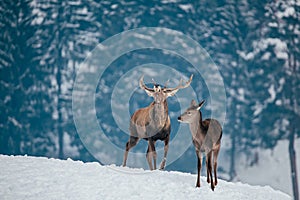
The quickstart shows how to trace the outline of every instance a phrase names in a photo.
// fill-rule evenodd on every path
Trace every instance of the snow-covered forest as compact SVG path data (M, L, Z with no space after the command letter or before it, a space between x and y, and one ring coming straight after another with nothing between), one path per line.
M122 32L137 28L148 27L160 27L180 32L200 44L216 65L224 83L226 95L226 116L223 128L224 135L219 160L219 170L221 178L230 181L240 181L263 185L270 185L299 199L296 172L300 172L299 156L300 152L300 40L300 2L296 0L258 1L244 0L240 1L226 0L183 1L175 0L149 1L114 1L74 0L68 1L50 0L46 1L32 0L2 0L0 7L0 154L42 156L54 158L80 160L84 162L97 161L105 165L110 160L119 166L122 161L106 155L106 160L101 160L86 144L79 134L73 119L72 100L73 87L81 65L97 45ZM138 79L143 72L149 83L152 78L162 84L170 78L170 87L176 86L181 76L171 77L168 71L153 72L144 66L149 63L158 63L179 71L187 77L194 72L189 62L176 54L162 49L147 48L135 50L121 55L111 63L99 78L93 100L99 125L111 143L123 151L128 137L127 131L117 125L119 120L128 121L132 113L138 108L146 106L153 100L142 91L138 91ZM167 164L166 170L196 173L196 158L193 145L189 145L179 158ZM209 117L213 108L209 100L211 96L206 80L214 81L214 77L201 77L201 73L195 75L191 86L196 92L196 96L187 98L207 99L208 103L203 112L204 117ZM171 138L175 138L181 126L176 119L185 108L179 107L180 97L168 99L172 127ZM119 98L113 99L115 88L130 95L129 110L125 114L121 111L127 108ZM124 82L117 82L136 66L141 66L138 74L127 76ZM100 155L105 146L102 141L92 141ZM132 151L145 153L146 143L142 141ZM120 116L113 114L114 105L118 108ZM170 151L176 147L170 143ZM161 80L156 74L166 78ZM133 87L136 91L126 91ZM142 39L149 37L138 35ZM186 133L190 141L190 133ZM183 71L182 66L187 66Z

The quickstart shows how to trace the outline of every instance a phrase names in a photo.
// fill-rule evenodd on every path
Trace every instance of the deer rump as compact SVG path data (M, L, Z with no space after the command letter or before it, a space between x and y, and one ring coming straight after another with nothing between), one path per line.
M209 153L209 152L218 148L219 148L221 142L222 134L222 128L219 122L215 119L212 119L208 118L210 119L205 119L202 123L203 127L199 127L202 128L201 132L206 134L204 135L205 137L203 142L197 141L199 140L197 137L192 139L194 143L196 142L201 145L201 148L199 150L202 152ZM220 135L216 134L212 134L215 133L219 131Z

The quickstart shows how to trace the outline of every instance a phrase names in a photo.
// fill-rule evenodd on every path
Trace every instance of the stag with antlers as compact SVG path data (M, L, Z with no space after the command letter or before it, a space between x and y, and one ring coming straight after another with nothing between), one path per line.
M149 96L154 98L154 100L148 107L142 108L138 110L132 115L129 128L130 132L130 136L129 140L126 144L126 147L123 160L123 166L126 166L127 159L129 150L136 145L141 138L148 141L148 147L147 151L146 156L150 170L156 169L156 159L157 155L155 149L155 142L158 140L164 141L164 157L160 165L160 169L164 169L166 163L166 159L167 155L171 129L170 118L168 114L168 109L167 98L175 95L178 90L188 87L191 83L193 76L192 74L189 80L183 85L181 80L178 86L174 88L161 87L161 86L155 83L152 89L145 85L143 79L144 76L141 77L139 83L140 88L144 90ZM154 165L152 165L152 159Z

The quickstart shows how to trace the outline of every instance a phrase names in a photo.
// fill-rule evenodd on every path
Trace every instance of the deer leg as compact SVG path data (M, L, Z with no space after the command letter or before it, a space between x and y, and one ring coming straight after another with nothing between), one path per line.
M154 142L150 139L148 141L148 147L146 156L150 170L156 169L156 155ZM152 162L152 158L154 161L154 169L152 163Z
M165 167L167 154L168 152L169 144L168 146L169 141L169 137L167 137L164 142L165 142L164 149L164 157L162 161L161 160L160 168L162 171Z
M211 151L207 154L208 164L208 169L211 181L211 188L214 192L214 183L212 175L212 151Z
M215 181L214 185L216 186L218 182L217 181L217 160L220 148L219 148L213 151L213 163L214 167L213 165L214 169L214 175Z
M152 150L154 151L152 151L153 153L152 157L153 155L153 160L154 170L156 170L156 166L157 154L155 148L155 142L154 140Z
M201 165L202 164L201 153L200 151L196 151L197 156L198 160L198 171L197 180L196 187L200 187L200 179Z
M210 183L210 179L208 165L208 159L206 156L206 162L207 176L207 183Z
M150 148L148 143L147 153L146 154L146 158L150 169L151 171L153 167L152 162L150 157L149 159L150 155Z
M136 145L139 139L138 137L130 136L129 140L126 144L126 147L123 159L123 166L126 166L126 163L128 155L129 150Z

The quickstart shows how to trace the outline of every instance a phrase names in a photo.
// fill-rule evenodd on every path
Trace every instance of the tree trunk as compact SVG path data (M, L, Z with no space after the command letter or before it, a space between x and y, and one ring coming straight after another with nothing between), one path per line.
M61 87L63 83L62 78L62 70L64 66L63 62L62 53L63 52L62 48L63 40L62 36L63 32L62 28L60 25L63 20L64 11L65 3L63 0L62 2L58 4L58 10L57 25L59 25L57 28L56 33L57 35L56 42L58 42L57 53L57 63L56 61L57 72L56 76L58 88L57 94L58 100L57 104L58 118L58 138L59 150L58 157L61 159L65 158L64 157L64 150L63 133L64 135L63 128L62 105L62 92Z
M296 153L294 148L295 130L292 123L290 134L289 141L289 153L291 169L291 174L292 182L293 192L294 200L299 200L299 191L298 182L297 178L298 178L297 174L296 159Z
M292 106L294 113L292 117L290 128L289 143L289 155L290 159L291 171L292 184L294 200L299 200L299 195L298 178L297 174L296 157L296 153L294 147L295 136L297 120L296 120L298 117L296 113L298 109L297 102L297 97L298 99L297 92L297 84L296 79L297 81L297 76L296 76L299 66L297 68L297 63L296 54L293 50L293 53L289 53L288 56L289 65L292 72L292 74L291 79L292 77L291 85L291 89L292 93L291 98ZM292 46L296 47L296 43L294 39L291 39Z
M230 181L232 181L236 176L235 163L235 159L236 143L236 136L234 135L232 135L231 138L232 145L230 154L231 156L230 155L231 159L230 164L230 169L229 173L230 177Z
M63 121L62 117L62 113L61 108L62 110L61 92L61 83L62 85L61 76L61 70L58 65L56 80L57 78L58 90L58 94L57 92L58 100L57 104L58 120L57 127L58 135L58 139L59 149L58 156L61 160L62 159L64 158L63 141L63 134L62 125Z

